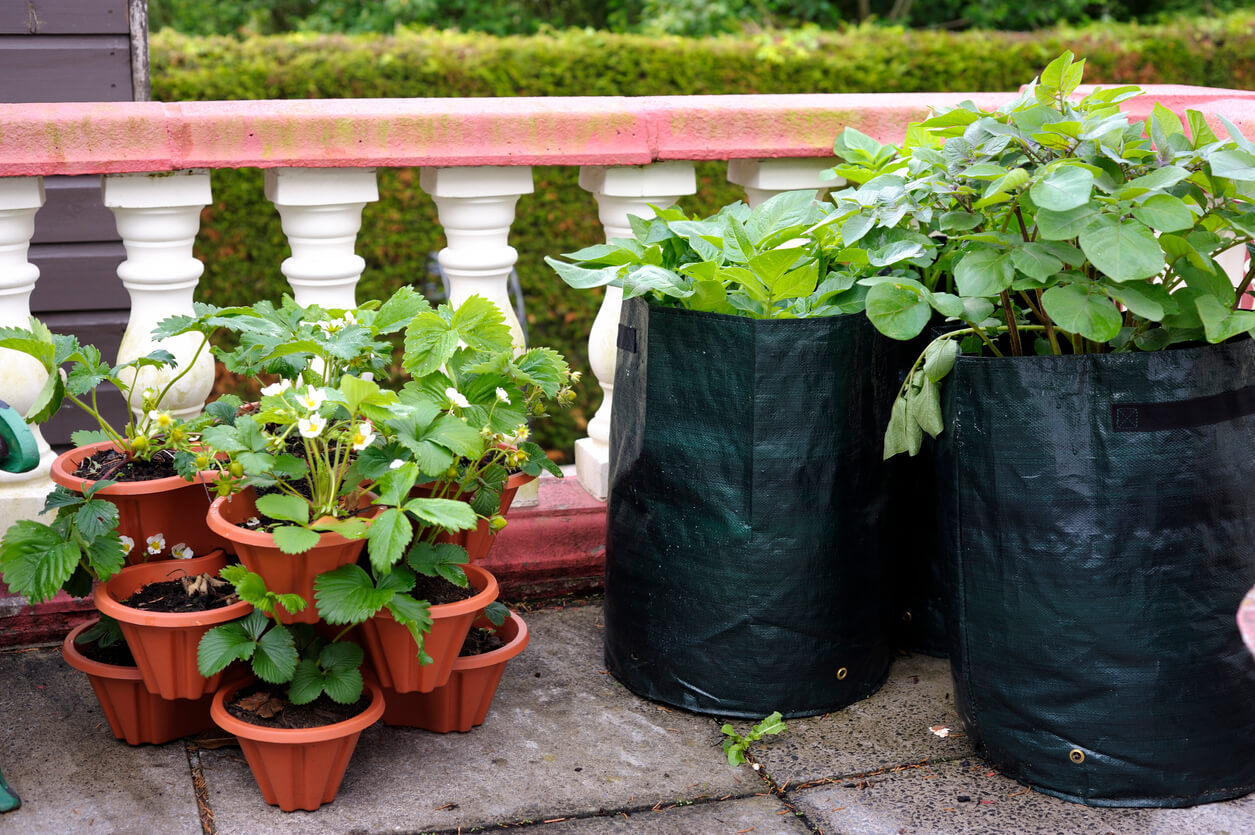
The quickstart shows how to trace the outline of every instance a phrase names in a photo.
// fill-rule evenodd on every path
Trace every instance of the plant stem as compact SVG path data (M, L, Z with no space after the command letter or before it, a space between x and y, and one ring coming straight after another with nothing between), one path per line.
M1007 325L1008 337L1010 341L1012 356L1023 356L1022 346L1009 291L1005 290L1000 293L1004 315Z
M1255 279L1255 257L1250 258L1250 265L1240 284L1236 290L1233 304L1231 309L1235 311L1239 309L1243 297Z
M161 391L158 396L156 402L160 406L166 395L177 382L189 373L196 363L209 340L207 334L202 334L202 340L195 351L191 360L184 366L182 370L169 381ZM138 382L138 368L136 370L134 381ZM128 406L130 405L128 395Z
M1045 314L1041 290L1037 290L1036 293L1039 320L1043 323L1048 340L1051 345L1053 354L1057 356L1062 354L1058 340L1056 330L1053 324L1053 320Z
M111 441L125 449L126 445L124 436L115 431L100 415L98 409L88 405L76 396L67 393L68 399L85 412L95 418L102 432L108 436ZM95 392L93 389L93 401L95 401Z

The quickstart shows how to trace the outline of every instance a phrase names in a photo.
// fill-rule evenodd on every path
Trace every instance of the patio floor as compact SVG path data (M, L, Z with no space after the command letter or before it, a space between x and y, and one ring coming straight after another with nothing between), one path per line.
M899 657L886 686L874 697L833 714L789 721L787 733L756 743L751 750L762 768L729 767L721 750L720 720L665 708L629 694L601 665L600 605L595 603L525 613L532 635L530 647L508 667L487 722L470 733L445 735L374 725L363 734L336 801L314 813L283 813L263 803L240 751L218 733L159 746L130 747L111 736L85 677L64 664L53 646L0 652L1 771L22 799L22 808L0 816L0 833L114 832L166 833L467 832L505 828L550 835L616 833L892 833L1255 833L1255 797L1181 810L1117 810L1082 807L1029 790L996 774L974 754L954 714L947 661L921 656ZM946 738L933 733L933 725L953 729Z

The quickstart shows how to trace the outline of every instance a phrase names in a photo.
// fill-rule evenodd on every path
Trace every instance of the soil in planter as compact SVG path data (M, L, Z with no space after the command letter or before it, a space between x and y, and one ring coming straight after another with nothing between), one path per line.
M475 656L503 648L506 644L494 631L480 628L474 628L468 634L459 653L459 657Z
M174 457L172 452L165 450L155 453L150 460L128 458L125 454L113 449L103 449L81 460L73 473L74 477L95 481L106 480L133 482L161 479L179 475L174 466Z
M367 691L353 704L340 704L323 695L311 703L300 705L293 704L285 697L283 688L259 682L239 690L225 707L230 714L241 721L261 727L284 729L303 729L321 727L350 719L366 710L372 701Z
M409 593L418 600L425 600L432 605L452 603L471 598L479 592L472 587L462 588L455 585L441 577L435 577L419 574L414 589Z
M105 647L101 647L97 641L82 642L75 642L75 647L79 653L89 659L98 663L123 667L135 667L136 663L128 646L124 641L117 641Z
M123 605L142 610L175 613L207 611L221 608L238 602L239 598L231 584L210 574L202 574L196 576L152 583L144 586L122 601Z

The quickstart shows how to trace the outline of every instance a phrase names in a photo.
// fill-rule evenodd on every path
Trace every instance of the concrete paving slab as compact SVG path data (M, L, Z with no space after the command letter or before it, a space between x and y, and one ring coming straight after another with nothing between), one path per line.
M896 658L887 683L874 696L824 716L788 720L788 730L783 735L757 743L753 749L758 760L779 784L795 784L842 775L866 774L879 769L927 760L936 761L972 756L975 751L965 735L954 707L949 661L920 655ZM943 737L929 730L934 727L948 728L948 735Z
M994 773L976 758L965 765L962 760L910 768L856 782L844 782L790 793L790 801L827 835L850 832L859 835L920 835L938 833L949 835L1037 835L1041 833L1100 833L1148 835L1181 835L1185 833L1255 833L1255 794L1239 800L1182 809L1113 809L1082 806L1039 793Z
M775 796L758 796L748 798L626 813L609 816L549 823L535 829L535 835L604 835L630 834L637 835L677 835L681 833L699 833L709 835L809 835L810 829ZM529 827L522 832L533 831Z
M160 746L145 745L132 747L112 736L86 676L65 664L58 649L46 648L0 652L0 722L5 730L0 737L0 764L6 779L23 800L20 808L0 816L0 833L149 833L158 829L167 835L202 832L184 744L181 740Z
M200 760L219 833L332 831L445 831L514 822L578 816L700 799L747 796L763 791L763 783L750 769L729 767L722 752L718 721L656 706L632 695L602 669L601 609L599 605L533 612L527 619L532 636L529 648L508 666L486 724L467 734L442 735L376 725L363 734L336 802L313 813L283 813L264 804L237 749L201 752Z

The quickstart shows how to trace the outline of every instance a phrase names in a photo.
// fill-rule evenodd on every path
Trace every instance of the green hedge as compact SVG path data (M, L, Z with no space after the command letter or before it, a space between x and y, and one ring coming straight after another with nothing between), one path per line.
M501 38L432 31L385 37L292 35L247 39L193 38L162 31L150 44L153 97L164 101L328 97L643 95L760 93L1008 90L1029 80L1065 47L1088 59L1087 82L1175 83L1255 89L1255 15L1237 15L1158 27L1130 25L1053 30L1034 34L906 32L877 29L846 34L826 33L692 39L572 32ZM521 198L510 242L518 249L531 341L561 349L587 376L586 337L601 294L568 290L541 261L544 255L574 250L603 237L592 197L578 187L576 167L535 167L535 193ZM219 305L279 297L286 286L278 267L288 252L277 215L262 194L260 171L215 171L215 204L205 211L196 253L207 263L200 296ZM380 170L381 200L365 209L358 251L368 262L358 299L384 296L403 283L428 284L427 256L445 245L432 200L417 187L417 169ZM541 442L566 454L599 403L600 393L590 384L575 407L542 431ZM725 181L723 163L699 164L699 193L681 202L688 211L710 211L743 195Z

